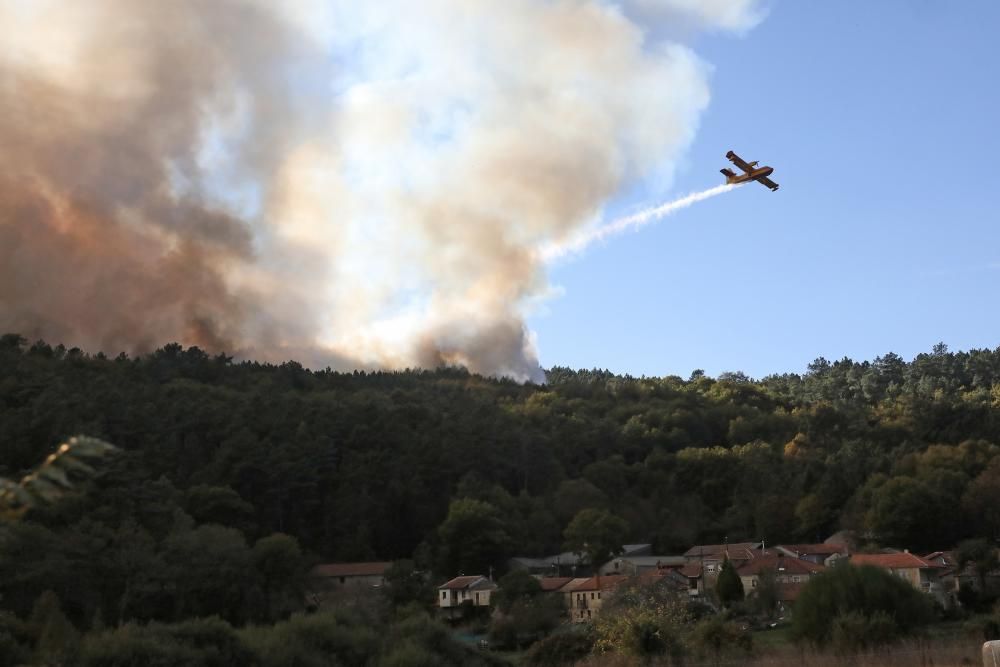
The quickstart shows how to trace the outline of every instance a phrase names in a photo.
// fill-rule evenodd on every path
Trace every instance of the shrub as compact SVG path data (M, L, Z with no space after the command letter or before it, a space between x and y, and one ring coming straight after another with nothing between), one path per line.
M543 592L541 586L536 578L532 576L525 570L513 570L500 579L498 583L499 589L494 595L492 600L495 607L504 613L508 613L513 605L520 601L535 598Z
M802 591L796 604L792 627L793 635L801 641L807 641L819 646L828 645L834 638L834 627L839 627L838 642L850 642L846 633L857 632L861 642L886 642L908 634L933 619L933 606L930 598L899 578L883 570L870 566L844 565L832 568L812 578ZM881 628L880 635L874 634L874 627ZM865 619L863 623L857 617Z
M175 639L180 645L196 649L200 654L200 664L206 667L227 667L231 665L251 665L257 663L252 652L240 638L234 629L225 621L218 617L211 617L202 619L194 619L168 626L152 625L154 629L161 628L163 633Z
M294 615L290 619L271 626L256 626L240 630L239 635L256 654L264 667L282 667L286 665L326 665L333 661L337 664L365 664L376 654L379 644L379 636L369 624L363 624L348 616L334 612L327 612L313 615Z
M517 649L530 644L545 636L557 627L566 616L562 600L554 596L537 596L533 598L521 598L509 604L505 613L496 618L490 626L490 636L492 641L502 648Z
M441 664L440 657L412 640L408 640L393 648L382 659L379 663L379 667L437 667Z
M81 657L82 667L131 667L138 665L162 666L189 665L200 667L226 667L230 665L254 666L258 664L255 656L229 624L217 617L203 619L195 619L172 625L153 623L146 626L130 623L112 630L91 634L85 637Z
M27 637L24 625L16 616L8 612L0 611L0 665L12 665L26 663L30 657L30 653L25 645Z
M703 620L696 625L692 634L692 642L696 650L703 656L712 656L717 664L722 655L729 653L749 653L752 649L752 635L733 622L725 620L722 616L714 616L714 617Z
M842 614L833 619L831 634L831 643L836 650L843 653L850 653L868 649L883 644L890 643L898 638L898 628L893 618L883 611L877 611L869 615L858 612L850 612Z
M35 638L35 656L44 663L52 662L58 664L63 663L77 653L80 640L79 633L63 612L58 596L53 591L45 591L36 601L28 622L28 630Z
M593 637L587 632L563 632L551 636L538 642L532 649L527 657L528 664L534 667L553 667L564 665L573 664L587 657L593 647Z
M140 664L146 667L173 667L177 665L199 665L200 654L195 648L181 645L177 640L165 633L158 633L145 627L134 624L126 624L112 631L88 635L84 640L80 657L81 667L132 667Z

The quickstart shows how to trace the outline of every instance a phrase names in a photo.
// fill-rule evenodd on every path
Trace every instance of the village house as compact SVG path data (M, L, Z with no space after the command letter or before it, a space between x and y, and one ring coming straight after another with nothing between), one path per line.
M353 586L360 587L378 587L384 585L384 573L392 566L392 562L356 562L354 563L331 563L318 565L313 568L312 575L319 580L323 587L330 589Z
M604 601L611 592L628 578L620 575L610 575L597 577L575 578L559 589L564 595L569 618L574 622L586 622L592 620L597 616Z
M668 569L679 569L687 563L687 559L682 556L625 555L621 555L605 563L599 568L598 573L602 576L619 574L629 576L636 576Z
M776 585L777 601L784 607L794 604L801 590L811 577L825 570L825 566L809 561L785 555L781 550L774 554L763 556L748 562L737 568L746 595L752 595L759 587L761 577L767 573L773 576Z
M471 607L489 607L491 594L497 590L497 586L491 579L481 575L457 576L438 587L438 608L452 612Z
M881 568L907 581L918 590L933 595L946 605L950 604L949 591L945 591L938 575L946 570L907 551L897 553L859 554L850 555L850 562L855 565L870 565Z
M768 553L763 548L763 543L759 542L749 543L717 544L711 545L698 545L690 548L683 555L688 564L699 563L702 567L702 576L710 588L721 570L722 564L727 558L737 568L748 562Z
M959 563L956 551L937 551L926 555L923 559L936 568L936 577L943 595L946 596L945 606L952 606L959 603L958 593L963 589L970 589L978 592L985 587L991 590L1000 589L1000 568L982 574L978 572L974 563L970 562Z
M536 576L543 593L556 594L561 594L561 589L573 579L572 577L538 577Z
M532 557L519 556L508 559L508 570L526 570L530 574L554 577L563 576L577 577L593 574L593 568L584 555L574 552L564 552L556 555L536 558ZM649 556L652 552L651 544L627 544L622 546L621 556L628 557Z
M564 595L564 600L568 615L572 622L580 623L593 620L598 616L603 605L612 594L620 587L631 582L637 582L643 585L665 586L677 593L683 594L688 590L689 580L676 569L663 569L636 576L612 575L572 579L561 587L555 590Z
M969 564L961 565L958 561L954 551L936 551L921 558L935 568L935 577L940 587L940 595L946 608L950 608L959 605L958 594L963 587L975 590L980 588L980 582L973 567Z
M703 596L706 590L702 564L698 562L688 563L681 568L677 570L678 574L684 577L687 582L687 593L691 598Z

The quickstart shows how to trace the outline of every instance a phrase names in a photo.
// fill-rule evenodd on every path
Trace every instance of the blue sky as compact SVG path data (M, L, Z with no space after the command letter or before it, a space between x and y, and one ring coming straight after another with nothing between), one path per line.
M582 257L552 266L550 277L564 292L531 318L543 366L598 367L635 375L687 375L697 367L712 375L739 369L754 377L781 372L802 372L815 357L869 359L892 350L907 359L943 340L952 349L1000 346L1000 317L995 296L1000 277L1000 217L997 213L1000 143L1000 62L994 29L1000 24L1000 3L986 0L947 3L919 0L795 2L772 2L766 20L741 38L726 34L703 36L692 46L715 68L711 79L712 98L693 145L674 182L671 196L701 190L719 183L727 149L774 167L779 192L748 186L698 204L641 230L592 247Z

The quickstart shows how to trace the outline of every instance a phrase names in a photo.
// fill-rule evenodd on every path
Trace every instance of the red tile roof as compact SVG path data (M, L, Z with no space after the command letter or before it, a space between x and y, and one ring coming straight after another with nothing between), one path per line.
M573 578L560 589L560 592L568 593L574 591L581 586L587 583L591 579L588 577L582 577L578 578Z
M896 569L923 569L933 567L930 563L911 553L904 552L902 553L880 554L855 554L850 557L850 563L858 565L873 565L878 567Z
M679 569L680 574L686 577L698 577L702 576L702 567L701 563L694 562L696 563L690 563Z
M318 576L331 577L372 576L381 576L392 564L392 562L362 562L358 563L336 563L322 564L318 565L313 568L313 574Z
M792 557L770 555L755 559L737 568L739 576L748 576L757 575L764 571L771 571L777 573L796 575L802 574L809 575L824 571L825 567L818 564Z
M562 588L571 581L574 579L571 577L543 577L538 580L543 592L549 592L556 591Z
M562 590L566 592L587 591L608 590L616 587L628 579L628 577L621 575L605 575L605 576L576 579L565 586Z

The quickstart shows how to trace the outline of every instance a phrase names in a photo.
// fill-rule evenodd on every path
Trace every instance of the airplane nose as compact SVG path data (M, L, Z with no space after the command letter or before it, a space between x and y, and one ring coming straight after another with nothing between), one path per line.
M766 168L765 176L769 176L773 171L773 168L769 167Z

